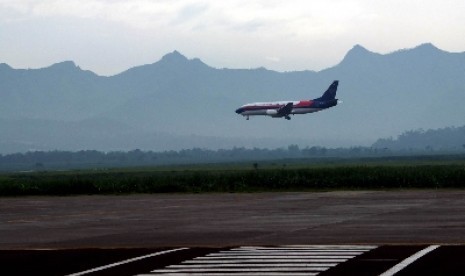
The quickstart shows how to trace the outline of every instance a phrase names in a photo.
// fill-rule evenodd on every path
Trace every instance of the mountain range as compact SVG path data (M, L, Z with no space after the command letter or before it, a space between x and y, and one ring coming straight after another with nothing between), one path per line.
M372 144L379 138L396 136L407 130L461 126L465 124L465 53L452 53L441 50L431 44L423 44L411 49L405 49L386 54L374 53L359 45L354 46L336 66L320 71L275 72L264 68L240 69L213 68L197 58L189 59L175 51L164 56L157 62L132 68L113 76L101 76L81 68L70 60L39 69L15 69L4 63L0 64L0 153L21 152L32 150L77 150L94 149L106 151L139 149L160 151L186 148L277 147L290 145L335 147ZM290 121L265 117L254 117L247 121L233 111L246 102L311 99L319 97L334 79L340 81L337 97L345 102L326 111L305 115L295 115Z

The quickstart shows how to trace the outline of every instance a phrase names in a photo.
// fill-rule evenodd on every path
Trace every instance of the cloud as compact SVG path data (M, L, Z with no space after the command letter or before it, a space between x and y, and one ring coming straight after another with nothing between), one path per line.
M195 12L200 12L199 5L192 5L193 1L182 0L174 1L163 1L135 0L131 1L115 0L49 0L37 1L19 0L15 1L9 0L0 0L0 10L7 9L32 20L36 18L52 18L56 17L82 19L89 19L116 22L138 28L160 27L162 25L174 20L175 18L193 16Z
M0 10L7 9L14 12L16 16L20 15L26 19L57 17L100 20L115 22L138 28L157 28L169 26L178 27L187 24L191 25L191 30L196 30L195 25L202 25L214 30L221 29L239 32L252 32L265 29L269 31L284 32L292 31L297 34L321 33L323 29L331 32L331 25L344 23L346 18L344 14L353 12L354 4L342 2L334 3L320 0L311 2L300 0L282 2L278 1L249 0L221 1L206 0L201 2L193 0L160 0L156 1L142 0L125 1L121 0L50 0L37 1L26 0L0 0Z
M184 22L197 18L203 14L208 10L209 6L210 5L203 3L204 4L200 3L201 4L188 4L180 9L177 14L176 22Z
M264 58L267 60L273 62L279 62L280 60L280 58L278 57L272 56L268 56Z
M431 42L446 50L464 51L465 40L461 34L465 32L465 20L461 12L465 9L465 2L461 0L414 0L410 1L394 0L390 1L376 0L311 0L233 0L229 1L207 0L0 0L0 40L0 60L6 61L20 58L28 65L27 59L44 59L55 54L53 61L59 60L66 54L67 59L76 57L90 60L101 67L111 67L107 60L114 60L116 54L120 60L126 58L133 66L135 61L148 62L176 48L191 57L199 57L219 67L230 66L238 68L263 66L263 62L278 70L315 69L335 64L354 44L361 44L373 51L386 52L417 45L426 42ZM41 45L40 50L28 47L24 54L18 45ZM57 50L65 48L67 52L58 57ZM280 56L279 63L266 57ZM125 68L122 61L118 68ZM118 69L106 69L113 72Z

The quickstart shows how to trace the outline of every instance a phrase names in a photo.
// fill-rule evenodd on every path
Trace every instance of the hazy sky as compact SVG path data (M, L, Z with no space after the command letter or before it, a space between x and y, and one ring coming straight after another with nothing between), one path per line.
M425 42L431 42L441 49L453 52L465 52L465 0L290 0L286 1L266 0L152 0L0 0L0 63L7 63L15 68L35 68L48 66L59 61L74 60L81 68L91 70L102 75L113 75L134 66L156 62L166 53L177 50L190 58L198 57L211 66L219 68L254 68L262 66L277 71L320 70L337 64L354 44L360 44L373 52L386 53L405 48L410 48Z

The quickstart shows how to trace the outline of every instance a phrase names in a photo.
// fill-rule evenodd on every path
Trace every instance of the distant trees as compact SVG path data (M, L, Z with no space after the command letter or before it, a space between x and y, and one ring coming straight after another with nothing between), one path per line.
M377 140L372 146L376 148L388 148L392 150L410 150L441 151L460 151L465 149L465 126L460 127L449 127L433 130L431 129L426 131L422 129L406 131L397 137L397 139L390 138Z
M251 161L254 169L258 169L258 161L286 159L319 158L349 158L398 155L429 154L458 152L463 153L465 149L464 139L465 133L459 138L463 139L458 144L459 139L455 136L457 146L448 151L440 151L441 147L433 138L437 133L433 131L418 130L404 133L396 141L391 138L378 140L373 147L328 148L316 146L301 148L297 145L290 145L286 148L269 149L236 147L229 149L212 150L199 148L185 149L178 151L173 150L157 152L137 149L126 152L121 151L105 152L90 150L73 152L67 151L35 151L31 152L0 155L0 170L34 170L96 168L137 166L148 166L207 163ZM460 129L452 128L443 130L453 136L458 131L465 131L465 127Z

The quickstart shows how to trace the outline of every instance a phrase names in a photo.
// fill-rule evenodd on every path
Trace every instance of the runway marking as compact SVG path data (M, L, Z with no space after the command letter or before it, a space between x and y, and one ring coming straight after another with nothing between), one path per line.
M113 267L132 262L152 257L166 254L182 250L185 250L189 248L178 248L176 249L169 250L157 252L150 254L138 257L133 258L118 262L103 266L80 272L67 275L65 276L78 276L87 274L107 269Z
M356 251L346 252L338 250L339 251L318 251L314 252L310 251L288 252L270 251L266 251L267 256L330 256L336 254L343 254L349 256L354 255L358 255L364 251ZM218 253L214 253L209 256L215 257L219 257L250 256L259 256L264 254L256 251L250 252L238 252Z
M439 245L432 245L420 251L405 259L401 262L394 266L390 269L379 275L382 276L390 276L394 275L418 259L436 249L440 247Z
M265 275L270 276L281 276L285 275L294 276L315 276L319 274L317 273L311 273L307 272L301 273L295 273L291 272L287 273L279 272L245 272L231 273L225 272L227 273L207 273L209 274L201 273L169 273L164 275L175 276L197 275L219 276L261 276ZM135 276L152 276L155 274L139 274Z
M238 276L273 275L316 275L350 259L376 248L376 246L313 246L278 246L274 247L250 246L235 248L213 253L182 262L183 263L168 266L164 268L154 270L147 274L141 274L138 276L170 275L174 276L181 275Z
M190 268L198 268L205 267L209 268L226 267L243 267L243 264L237 263L233 263L235 264L207 264L203 265L193 264L189 265ZM293 262L292 267L314 267L329 266L333 266L337 264L338 263L323 263L325 264L319 263L294 263ZM278 263L267 263L259 264L255 263L251 263L246 265L249 267L282 267L286 266L286 264ZM171 265L170 268L185 268L185 265Z
M244 263L254 263L258 262L263 263L278 263L278 262L282 263L286 262L287 263L308 263L309 259L274 259L268 259L259 258L255 259L249 259L241 260L243 259L225 260L221 260L221 263L227 264L228 263L235 263L239 264ZM190 260L184 261L184 263L195 264L209 264L218 263L218 260L211 260L205 259L207 260ZM338 259L326 259L314 258L312 263L333 263L338 261Z
M334 256L328 255L326 254L321 256L317 255L305 256L306 255L283 255L283 254L275 256L267 256L255 254L255 255L240 256L236 255L232 256L219 256L221 257L213 256L199 257L198 259L218 260L231 259L255 259L259 258L264 259L294 259L297 257L295 256L301 257L298 259L347 259L353 257L357 255L340 255Z

